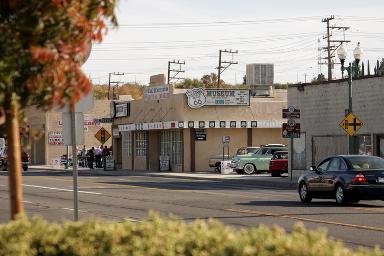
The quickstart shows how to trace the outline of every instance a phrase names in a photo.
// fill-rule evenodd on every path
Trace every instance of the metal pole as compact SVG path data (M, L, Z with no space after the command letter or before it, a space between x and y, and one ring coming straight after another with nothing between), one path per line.
M353 98L352 91L352 82L353 72L352 65L350 62L347 70L348 72L348 112L351 113L352 113L353 110L352 105L353 107L352 100L352 96ZM348 154L352 154L354 153L353 136L348 135Z
M72 155L73 167L73 182L74 202L74 221L78 221L78 177L77 162L77 158L76 137L76 123L75 108L74 104L71 104L70 108L71 118L71 133Z
M220 88L220 84L221 72L221 58L222 50L219 50L219 62L218 71L218 75L217 88Z
M293 168L292 170L293 162L293 138L290 138L290 147L291 151L290 149L289 161L290 177L290 181L292 184L293 178Z

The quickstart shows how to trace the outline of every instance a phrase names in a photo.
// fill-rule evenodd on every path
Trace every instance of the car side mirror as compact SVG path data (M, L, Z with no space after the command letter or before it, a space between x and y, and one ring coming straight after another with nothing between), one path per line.
M316 166L311 166L310 169L310 171L317 172L318 170Z

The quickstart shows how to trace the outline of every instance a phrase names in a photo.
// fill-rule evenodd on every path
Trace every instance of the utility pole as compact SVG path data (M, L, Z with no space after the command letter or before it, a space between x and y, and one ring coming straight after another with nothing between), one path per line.
M332 60L335 56L334 54L338 48L343 42L347 43L351 41L349 40L345 40L345 38L342 40L331 40L332 34L332 30L336 29L341 30L344 32L350 28L351 27L338 26L334 25L330 25L330 21L335 19L333 15L329 17L322 19L322 22L326 23L327 27L326 35L322 38L327 40L327 46L322 48L327 54L326 58L321 58L328 60L325 62L320 62L317 64L326 64L328 67L328 81L332 81L332 67L333 63Z
M230 66L233 64L238 64L238 62L234 62L233 60L234 54L238 54L238 50L234 51L230 50L221 50L220 48L219 53L219 66L217 67L218 71L218 75L217 88L220 88L220 84L221 74L222 73ZM232 54L232 61L222 61L222 53L227 53ZM227 64L226 66L222 66L223 64Z
M185 73L185 70L182 69L182 65L185 65L185 61L176 60L178 61L172 60L174 61L168 61L168 68L167 83L170 84L172 80L180 80L185 78L181 78L177 77L179 73ZM171 64L179 65L179 69L171 69ZM171 72L174 73L171 77Z
M114 84L116 86L117 86L122 82L116 81L111 81L111 77L112 75L121 76L125 74L126 73L114 72L113 73L109 73L108 91L108 100L110 100L111 85ZM116 98L115 97L115 91L113 88L113 92L112 99Z

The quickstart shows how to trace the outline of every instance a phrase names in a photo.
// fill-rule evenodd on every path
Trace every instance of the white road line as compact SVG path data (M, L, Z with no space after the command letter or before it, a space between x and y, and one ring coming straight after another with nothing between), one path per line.
M124 218L124 220L134 222L140 222L140 220L129 218Z
M33 204L33 202L29 201L22 201L25 203L29 204Z
M72 208L62 208L60 209L65 210L74 211L74 209ZM88 211L82 210L77 210L80 212L86 212Z
M73 192L74 191L70 189L66 189L50 187L41 186L31 185L23 184L23 186L28 187L38 188L43 189L53 190L69 192ZM86 191L78 191L79 193L90 194L98 195L102 195L102 193Z

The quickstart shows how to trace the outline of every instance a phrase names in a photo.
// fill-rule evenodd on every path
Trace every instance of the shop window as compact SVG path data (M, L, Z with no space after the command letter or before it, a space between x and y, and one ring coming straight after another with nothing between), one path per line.
M372 143L371 136L363 135L359 135L361 136L357 136L358 146L358 154L363 155L372 155Z
M147 156L148 138L148 133L146 132L137 132L136 135L136 146L135 148L136 156Z
M127 157L131 157L132 155L132 133L130 132L123 132L122 135L122 142L123 156Z
M182 131L162 131L161 133L160 144L160 151L161 155L168 155L170 159L170 164L173 165L180 165L182 164L183 156L183 135Z

